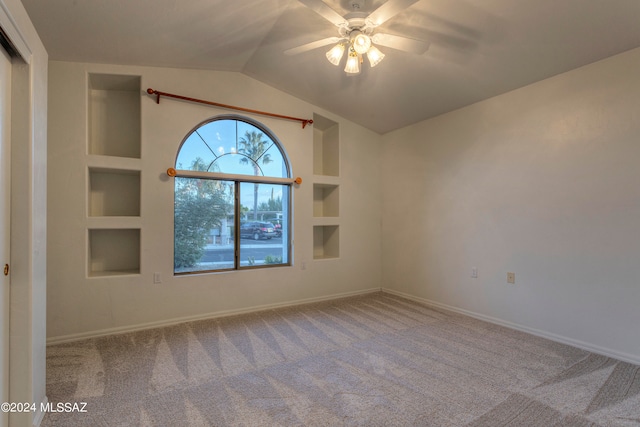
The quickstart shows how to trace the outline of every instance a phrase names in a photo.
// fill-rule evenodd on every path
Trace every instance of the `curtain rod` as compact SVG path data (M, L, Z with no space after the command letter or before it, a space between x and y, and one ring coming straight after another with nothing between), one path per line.
M247 112L262 115L294 121L298 121L302 123L303 130L308 124L313 124L313 119L305 119L282 115L266 112L239 107L218 103L174 94L158 91L148 87L147 92L149 94L154 94L157 96L156 103L159 104L161 95L162 96L170 97L196 103L200 103L213 106Z

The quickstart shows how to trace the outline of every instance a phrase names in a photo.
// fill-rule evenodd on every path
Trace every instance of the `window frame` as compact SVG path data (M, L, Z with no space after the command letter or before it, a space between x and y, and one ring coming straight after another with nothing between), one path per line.
M288 155L281 142L270 129L260 122L244 116L233 114L215 116L200 122L188 132L182 140L177 150L173 169L174 177L233 182L234 186L234 204L233 239L234 253L233 268L227 268L179 272L173 271L174 276L184 276L270 268L289 267L293 266L293 185L296 181L292 177L292 167ZM250 175L177 169L177 162L184 144L194 132L206 125L216 121L231 121L242 122L256 128L276 146L281 155L288 177L272 177L260 175ZM287 262L276 264L248 265L243 266L240 259L241 245L240 238L241 216L240 183L284 185L288 187L287 192L286 222L281 223L287 227L287 241L282 244L287 254ZM173 231L174 241L174 260L175 258L175 226ZM174 183L174 207L175 205L175 181ZM174 226L175 224L175 207L174 209Z

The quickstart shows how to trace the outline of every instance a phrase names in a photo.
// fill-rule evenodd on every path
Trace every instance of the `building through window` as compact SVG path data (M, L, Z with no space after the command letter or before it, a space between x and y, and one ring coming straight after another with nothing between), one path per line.
M221 116L202 122L184 138L176 158L174 221L174 274L183 274L289 265L291 261L291 206L292 190L291 169L285 152L275 136L261 124L241 116Z

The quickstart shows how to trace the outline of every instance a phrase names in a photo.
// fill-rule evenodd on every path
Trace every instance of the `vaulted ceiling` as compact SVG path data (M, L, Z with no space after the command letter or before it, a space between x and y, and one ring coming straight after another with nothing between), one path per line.
M619 53L640 46L640 0L420 0L378 27L382 32L428 41L431 46L426 53L418 55L380 46L386 57L377 67L371 69L366 60L359 75L347 76L342 68L330 64L325 57L328 46L291 56L283 54L285 50L320 39L338 35L337 27L297 0L55 0L22 0L52 60L206 69L240 72L382 134ZM351 12L354 0L324 0L326 4L343 16ZM360 11L370 13L386 0L355 0L361 7Z

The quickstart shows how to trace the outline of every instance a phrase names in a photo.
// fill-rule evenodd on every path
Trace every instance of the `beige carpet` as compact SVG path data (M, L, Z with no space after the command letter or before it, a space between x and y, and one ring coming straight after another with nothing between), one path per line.
M47 358L47 394L50 402L87 402L86 413L47 413L42 426L466 426L640 426L640 367L473 319L432 308L382 292L364 296L213 320L193 322L177 326L50 346Z

